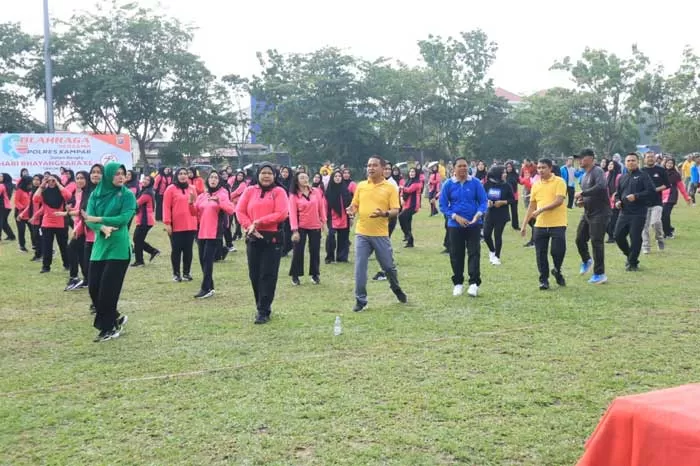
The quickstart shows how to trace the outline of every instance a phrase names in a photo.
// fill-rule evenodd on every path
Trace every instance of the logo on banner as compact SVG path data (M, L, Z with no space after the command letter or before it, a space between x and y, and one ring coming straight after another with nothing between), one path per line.
M117 162L119 161L118 157L114 154L108 153L106 153L102 155L101 159L101 163L104 167L107 163L113 162Z
M26 143L22 143L19 135L6 135L2 141L2 151L13 158L18 159L27 154L29 148Z

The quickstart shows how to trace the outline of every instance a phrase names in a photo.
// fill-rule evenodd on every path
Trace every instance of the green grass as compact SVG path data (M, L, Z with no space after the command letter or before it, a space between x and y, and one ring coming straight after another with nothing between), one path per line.
M571 213L565 269L569 287L538 292L534 250L524 249L518 233L507 229L501 268L489 265L485 246L482 252L483 283L480 298L451 297L449 259L440 253L443 229L439 218L430 219L424 209L415 220L416 249L400 249L400 230L394 240L401 284L410 298L407 306L397 303L386 282L370 283L368 312L353 314L352 264L322 266L322 284L314 287L306 276L301 287L292 287L287 276L290 259L283 259L271 324L253 326L254 309L243 251L215 266L216 298L197 303L192 298L199 283L171 283L167 253L147 267L128 272L119 308L130 317L127 331L120 339L96 345L86 292L62 292L66 277L58 266L47 276L12 244L0 245L0 369L0 464L475 464L573 465L607 405L617 396L699 381L700 363L697 357L700 317L696 287L698 211L680 205L674 215L679 238L669 242L666 251L642 257L640 274L624 273L622 257L616 247L607 247L609 284L593 288L577 275L579 260L573 242L577 213ZM158 226L149 238L166 252L166 236ZM342 315L344 334L333 337L334 316ZM379 266L371 260L370 273ZM202 276L195 266L195 281Z

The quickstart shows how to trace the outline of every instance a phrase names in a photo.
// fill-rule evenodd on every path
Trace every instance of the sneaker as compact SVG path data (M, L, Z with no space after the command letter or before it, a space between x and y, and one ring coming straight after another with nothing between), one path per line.
M456 284L458 285L454 285L453 292L453 296L460 296L463 294L464 290L464 288L462 284Z
M43 268L40 271L41 274L45 273L49 273L50 272L50 268L41 267Z
M552 269L551 272L553 276L554 276L558 286L562 287L566 287L566 283L565 279L561 273L555 269Z
M407 297L405 293L399 288L395 290L392 290L396 296L399 302L404 303L408 302L407 301Z
M526 248L534 248L535 246L534 241L530 241L523 245Z
M478 296L478 292L479 286L476 284L471 284L468 289L468 295L472 297L476 297Z
M261 315L263 314L258 314L255 319L254 324L258 325L265 324L269 322L270 318L269 316Z
M602 284L607 282L607 276L604 274L594 274L588 281L589 284Z
M80 285L75 288L77 289L85 289L89 288L88 280L85 278L81 280L81 284Z
M387 280L385 273L382 271L376 273L372 280L377 281L382 281Z
M334 262L330 259L325 259L325 264L328 265L333 263Z
M589 259L581 264L579 273L581 274L579 275L583 275L589 272L593 264L593 263L592 259Z
M627 263L625 267L625 270L628 272L635 272L639 271L638 265L632 265L628 263Z
M661 240L657 241L658 250L663 251L665 249L665 245L664 241Z
M63 291L70 291L74 289L79 285L81 281L77 278L71 277L68 281L66 286Z
M366 308L367 304L368 303L363 303L357 300L352 310L354 312L361 312Z
M676 234L672 233L670 234L665 237L667 239L671 239L669 240L675 239L675 235Z
M237 252L237 247L236 249L235 245L231 245L231 246L227 248L228 252Z
M441 254L448 254L450 253L449 250L450 249L444 248L441 252Z
M407 243L404 247L405 248L414 248L414 244L411 242Z
M33 262L37 262L42 261L42 257L38 256L39 257L35 256L29 261Z
M27 253L29 252L26 247L20 247L19 250L19 252L23 253Z
M91 314L96 314L96 308L94 304L92 304L89 306L89 310Z
M199 299L205 299L214 296L215 292L215 290L211 289L213 290L200 290L195 296L194 294L194 298Z
M129 267L134 267L132 268L144 266L146 264L143 262L135 262Z
M606 242L608 244L614 244L616 242L613 238L609 238Z
M125 326L128 321L128 316L126 315L122 315L117 319L116 324L116 330L120 333L124 331Z
M151 262L161 254L159 250L154 251L156 252L151 253L149 258L149 262Z
M291 281L293 286L298 286L300 285L300 281L298 277L292 277Z
M189 282L193 281L193 279L191 275L189 274L183 274L182 279L182 281L186 281Z
M174 274L172 280L174 282L182 282L182 279L180 275Z
M544 291L544 290L548 290L550 287L549 283L546 281L544 281L539 283L539 290Z
M92 341L96 342L102 342L118 338L120 335L119 331L115 330L110 330L112 331L103 331L99 333L97 337Z
M495 252L491 252L490 250L489 255L489 260L492 265L494 265L494 260L496 257L496 256Z
M312 282L317 285L320 284L320 280L319 276L315 275L311 277Z
M644 254L650 254L650 249L643 249L642 252Z

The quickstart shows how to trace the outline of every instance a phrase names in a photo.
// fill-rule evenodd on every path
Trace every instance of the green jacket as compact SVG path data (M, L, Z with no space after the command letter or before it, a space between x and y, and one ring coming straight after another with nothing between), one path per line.
M125 168L121 165L113 162L105 166L103 179L90 196L87 207L87 215L102 218L101 223L87 222L87 226L95 232L95 241L90 259L92 261L121 260L131 260L131 243L128 228L128 223L135 214L137 206L134 194L126 186L117 187L113 186L113 179L119 168ZM118 228L107 238L100 230L103 225Z

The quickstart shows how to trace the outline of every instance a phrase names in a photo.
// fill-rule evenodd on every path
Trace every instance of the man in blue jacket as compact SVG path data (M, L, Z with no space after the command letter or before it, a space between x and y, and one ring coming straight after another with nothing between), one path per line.
M468 265L469 283L468 294L473 297L478 296L478 289L481 284L480 269L480 233L484 215L487 209L487 195L480 181L468 174L468 165L465 158L461 157L456 159L454 166L454 176L446 182L440 194L440 210L448 219L448 230L450 249L450 259L453 273L452 280L454 285L453 296L460 296L463 292L465 257L465 250L468 256Z

